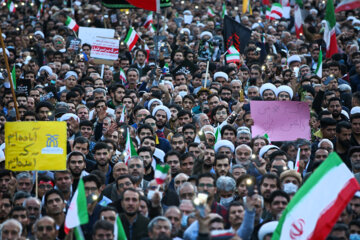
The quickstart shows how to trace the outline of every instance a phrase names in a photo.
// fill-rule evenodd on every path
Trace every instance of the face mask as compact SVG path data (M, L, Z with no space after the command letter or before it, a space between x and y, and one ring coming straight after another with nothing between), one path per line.
M220 200L220 204L224 206L224 207L228 207L233 200L233 197L228 197L230 198L221 198Z
M182 98L183 97L187 95L188 94L187 91L180 91L179 94Z
M150 200L151 200L156 191L152 190L149 190L147 194L147 198ZM158 192L160 195L160 201L162 199L162 195L163 193L158 191Z
M353 240L360 240L360 235L358 234L350 234L350 238L348 239Z
M292 183L286 183L285 185L284 183L283 189L287 194L288 192L288 194L297 192L298 188L298 186Z
M187 227L187 223L188 217L187 215L183 215L181 221L181 225L184 229L185 228Z

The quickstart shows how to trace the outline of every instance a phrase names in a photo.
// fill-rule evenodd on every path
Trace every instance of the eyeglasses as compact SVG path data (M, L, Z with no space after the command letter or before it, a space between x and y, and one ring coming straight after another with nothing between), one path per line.
M209 183L207 184L203 183L199 183L198 187L204 188L205 187L210 188L214 187L214 185Z

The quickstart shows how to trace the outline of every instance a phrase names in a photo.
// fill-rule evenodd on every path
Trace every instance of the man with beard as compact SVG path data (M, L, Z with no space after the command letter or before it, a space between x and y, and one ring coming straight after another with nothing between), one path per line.
M358 146L353 146L355 147L351 147L349 151L348 156L350 160L352 167L352 172L355 174L360 172L360 147Z
M216 155L215 162L215 167L216 175L217 177L224 176L229 176L230 165L230 161L231 161L228 156L224 154L219 153Z
M215 196L217 192L216 183L215 177L211 174L209 173L205 173L199 175L197 183L198 192L201 193L205 193L208 195L207 202L208 207L211 209L211 213L217 213L221 215L222 216L227 216L228 213L225 207L220 204L215 200Z
M171 172L171 177L174 178L180 171L180 154L176 151L170 151L165 155L164 159L165 163L166 163L170 166Z
M171 227L171 237L174 238L179 237L177 238L182 238L183 233L181 227L182 212L181 211L177 206L171 206L165 211L164 216L168 219L170 220L172 226Z
M240 144L235 150L235 155L236 163L243 165L246 168L248 168L251 162L252 149L247 145L245 144Z
M1 169L0 172L0 196L2 196L4 194L11 194L10 189L9 183L13 177L13 173L9 170L5 169Z
M138 134L141 142L145 135L146 136L153 136L155 140L156 144L156 148L160 150L165 153L171 150L171 147L169 141L165 138L160 137L155 133L158 132L158 131L156 118L152 116L147 116L144 121L144 124L140 125L138 129ZM155 155L159 155L156 152Z
M28 213L29 221L29 225L30 227L39 219L41 211L41 203L39 199L34 197L30 197L25 200L23 204L26 209Z
M54 219L59 232L58 237L60 239L64 239L65 237L64 227L65 219L65 214L64 209L66 205L62 194L61 192L55 189L52 189L45 194L44 201L44 206L46 211L46 215Z
M193 170L195 159L195 158L191 153L187 152L185 153L183 153L180 158L180 163L181 171L189 176L191 175Z
M171 143L172 150L174 150L180 153L181 154L185 153L186 149L185 139L183 135L179 133L175 133L172 137L171 140L170 145Z
M77 186L80 179L80 177L83 171L85 171L84 174L88 174L87 173L85 170L86 167L85 156L84 154L80 152L74 151L69 154L67 160L67 167L70 171L72 176L73 181L73 185L72 185L74 190L77 189Z
M280 181L278 176L274 173L266 173L261 180L260 185L260 194L263 196L264 200L264 209L262 217L262 219L265 219L268 214L269 216L270 206L270 197L271 193L275 191L280 189Z
M350 120L352 127L352 131L351 142L352 146L360 146L360 113L354 113L350 115Z
M191 124L193 121L192 116L190 111L184 110L180 110L177 115L178 122L179 126L184 126L186 124Z
M105 184L110 184L113 180L112 173L112 169L110 165L110 160L111 158L109 148L107 144L102 142L98 142L94 147L94 157L96 161L95 169L93 170L100 170L106 177Z
M232 90L231 88L227 86L223 86L219 91L219 95L222 101L226 101L229 105L231 107L234 103L235 102L233 98L232 100Z
M151 220L151 221L148 226L149 239L152 240L156 240L160 239L165 240L176 239L178 238L172 238L172 231L173 233L172 225L171 221L167 218L163 216L158 216Z
M135 186L143 189L143 190L147 189L149 182L143 179L144 173L144 167L143 160L138 156L133 156L135 157L131 157L128 161L129 174L131 175Z
M11 218L15 219L21 223L23 228L22 235L24 237L28 237L29 229L30 231L29 224L29 218L27 210L22 206L16 206L11 210L10 214L10 218Z
M7 219L8 219L10 212L12 208L12 197L7 193L3 193L1 198L0 201L0 210L1 208L0 215L0 223L2 223Z
M333 118L337 121L346 120L346 118L341 115L342 107L340 98L334 97L330 99L329 99L327 108L330 113L332 114Z
M55 220L48 216L44 216L37 221L36 222L34 226L34 234L37 240L56 240L57 238L57 232Z
M144 226L148 226L149 220L140 213L139 214L140 198L140 193L132 188L125 189L121 197L121 206L124 212L124 213L120 214L120 217L127 239L132 240L141 239L147 237L147 230Z
M281 190L275 190L270 196L270 214L267 219L264 219L264 221L273 220L278 220L288 204L290 200L290 199L287 193Z
M202 168L202 173L210 173L212 171L215 161L215 150L210 146L206 145L205 148L204 154L204 158Z
M156 120L156 123L157 129L156 133L159 138L165 138L165 140L170 132L172 131L165 126L168 121L169 121L171 117L171 113L169 109L166 106L160 105L156 107L155 107L152 112L152 116L154 116Z
M347 158L347 154L349 149L351 146L351 140L350 142L351 136L351 126L350 122L342 121L337 124L336 129L336 141L334 145L334 150L341 158L350 170L352 169L350 160Z
M143 179L147 181L150 181L154 179L154 170L151 164L152 162L152 156L151 158L152 153L151 148L147 147L140 147L137 152L140 158L142 158L144 166L144 174ZM161 161L159 159L159 163L158 161L157 164L160 164Z
M66 170L64 171L56 171L54 175L55 189L59 190L62 194L62 198L67 201L68 204L70 204L70 201L72 197L72 194L76 191L73 191L72 186L72 176L70 172L71 171Z
M191 124L185 124L182 129L183 137L184 135L187 146L191 143L194 142L196 135L196 129L195 125Z

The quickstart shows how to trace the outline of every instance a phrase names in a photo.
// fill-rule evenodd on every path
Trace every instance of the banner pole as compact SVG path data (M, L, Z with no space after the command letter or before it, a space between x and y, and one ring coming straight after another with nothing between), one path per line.
M204 89L205 87L206 89L208 76L209 66L209 61L207 61L206 73L204 85Z
M15 109L16 115L16 120L19 121L20 119L16 97L16 96L13 84L13 80L11 74L10 68L9 66L7 54L6 54L4 41L2 35L2 31L0 27L0 38L3 54L4 59L7 71L8 77L8 78L10 85L12 95L14 102ZM16 82L16 79L15 80Z
M36 169L35 174L35 182L36 180L35 185L35 190L36 198L38 198L38 172Z

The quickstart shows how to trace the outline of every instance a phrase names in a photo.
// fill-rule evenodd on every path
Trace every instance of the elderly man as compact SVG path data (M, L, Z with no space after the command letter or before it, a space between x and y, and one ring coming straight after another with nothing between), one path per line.
M234 179L230 177L226 176L222 176L217 179L216 184L217 190L220 197L220 204L227 208L228 208L230 204L234 199L234 192L236 188L236 183Z
M162 239L167 239L171 237L172 229L172 225L169 219L165 217L161 216L158 216L151 220L149 224L148 225L148 233L149 237L151 240Z
M14 219L8 219L0 226L0 230L2 239L7 240L16 239L20 239L22 232L23 229L21 223Z
M195 196L196 192L196 188L193 184L189 182L184 182L179 188L178 194L180 199L180 201L185 199L189 200L193 200Z
M172 225L171 236L173 238L177 238L175 237L182 238L183 233L181 227L182 213L180 209L176 206L171 206L165 211L164 216L168 219L169 219Z
M37 240L56 240L57 238L57 233L56 224L53 218L52 218L48 216L44 216L36 221L33 228L34 234Z
M252 150L249 146L245 144L242 144L238 146L235 151L235 155L236 163L243 165L246 168L250 165L251 161Z

